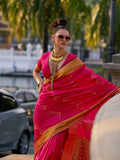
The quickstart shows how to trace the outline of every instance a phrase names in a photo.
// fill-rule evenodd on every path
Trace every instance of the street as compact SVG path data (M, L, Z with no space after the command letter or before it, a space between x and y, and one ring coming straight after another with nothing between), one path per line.
M32 132L31 135L30 144L28 154L34 154L34 132Z

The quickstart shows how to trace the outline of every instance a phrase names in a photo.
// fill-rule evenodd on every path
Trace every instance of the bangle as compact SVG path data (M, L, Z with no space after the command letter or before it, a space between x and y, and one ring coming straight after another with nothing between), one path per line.
M40 83L38 79L36 79L37 86L39 87Z

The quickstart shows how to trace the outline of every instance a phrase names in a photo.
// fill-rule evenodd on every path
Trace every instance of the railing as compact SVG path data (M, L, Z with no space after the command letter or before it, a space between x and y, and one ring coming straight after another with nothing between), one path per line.
M40 57L42 53L42 50L27 51L22 50L18 51L20 50L15 50L12 48L10 49L0 49L0 57L11 56L9 57L14 56L22 56L27 57L25 56L30 57Z

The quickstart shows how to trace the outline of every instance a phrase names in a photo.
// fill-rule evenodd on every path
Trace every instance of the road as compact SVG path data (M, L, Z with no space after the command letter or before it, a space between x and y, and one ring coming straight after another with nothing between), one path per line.
M34 132L32 132L31 135L30 144L28 153L29 155L33 155L34 153ZM6 155L12 154L11 151L7 151L9 152L3 152L1 153L0 151L0 159L3 157L8 156Z
M28 154L34 154L34 132L32 132L31 135L30 144Z

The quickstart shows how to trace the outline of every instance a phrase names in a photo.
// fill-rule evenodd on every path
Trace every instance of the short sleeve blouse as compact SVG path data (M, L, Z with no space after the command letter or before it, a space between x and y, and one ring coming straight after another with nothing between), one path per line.
M42 69L43 76L47 78L48 77L51 75L50 70L49 61L49 57L51 52L47 52L43 54L38 61L37 66L38 66L41 71ZM77 56L71 53L70 52L66 59L62 66L63 66L69 62L73 59L77 57Z

